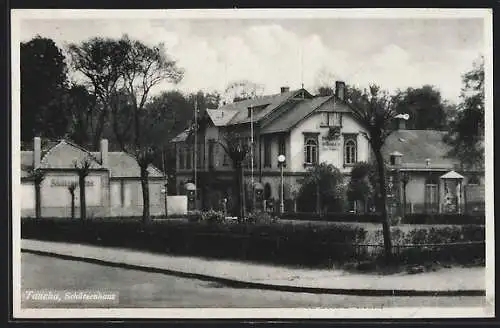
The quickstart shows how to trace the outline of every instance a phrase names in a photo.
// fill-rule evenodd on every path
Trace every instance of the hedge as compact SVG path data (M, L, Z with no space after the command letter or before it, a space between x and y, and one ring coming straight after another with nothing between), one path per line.
M183 220L161 220L145 225L139 220L119 218L110 218L79 220L53 218L33 219L22 219L21 232L23 238L80 243L134 249L153 252L172 254L257 261L278 264L298 265L314 267L367 259L378 256L383 249L378 241L376 246L365 247L367 232L364 228L347 224L318 225L313 223L300 225L280 222L256 223L245 223L229 222L215 223L202 221L198 222ZM457 253L447 246L431 247L418 246L403 249L395 245L396 254L401 261L416 263L431 260L447 260L465 263L471 263L484 258L484 226L455 226L444 229L421 229L406 233L393 226L393 237L396 245L400 242L420 244L425 243L458 242L479 241L475 244L462 246ZM373 248L379 252L369 252L368 248Z
M403 218L401 223L406 224L442 224L451 225L455 224L460 225L466 225L470 224L483 225L485 224L485 215L455 214L408 214Z
M344 212L338 213L327 213L321 216L317 213L301 212L296 212L294 213L284 213L281 215L281 219L292 220L305 220L316 221L339 222L353 222L376 223L381 223L381 218L380 214L376 213L367 213L363 214L345 213Z

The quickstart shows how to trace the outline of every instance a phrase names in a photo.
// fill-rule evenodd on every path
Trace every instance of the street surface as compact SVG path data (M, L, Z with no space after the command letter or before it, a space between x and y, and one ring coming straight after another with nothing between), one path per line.
M283 292L264 290L242 289L227 288L220 284L192 279L181 278L160 274L115 268L81 262L64 260L30 254L22 253L21 263L22 279L21 289L84 290L100 290L115 291L119 293L119 304L110 307L183 307L187 308L194 307L251 308L255 307L268 308L292 308L296 307L305 308L343 308L356 307L360 308L403 307L448 307L455 306L459 307L484 306L484 297L374 297L316 294ZM53 307L68 307L68 305L44 302L37 304L29 303L31 307L46 308ZM70 307L109 307L109 304L71 304ZM22 307L28 307L28 303L23 300Z

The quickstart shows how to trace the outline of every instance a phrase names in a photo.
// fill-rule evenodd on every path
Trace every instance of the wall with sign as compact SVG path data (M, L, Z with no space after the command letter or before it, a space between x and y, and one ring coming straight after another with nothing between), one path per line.
M42 182L41 189L41 195L43 207L67 207L71 205L71 197L68 188L71 184L76 184L75 195L75 202L79 204L80 200L80 193L78 183L78 176L75 174L55 174L49 173ZM87 206L103 206L102 191L102 176L95 174L86 177L86 185L85 189L86 201Z

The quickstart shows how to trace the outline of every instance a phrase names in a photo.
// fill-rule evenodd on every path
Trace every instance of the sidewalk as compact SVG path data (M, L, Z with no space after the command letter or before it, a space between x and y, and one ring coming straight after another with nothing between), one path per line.
M417 296L442 295L466 295L475 296L484 295L485 285L485 267L459 268L442 269L438 271L410 275L404 273L389 275L361 274L354 274L339 270L299 269L232 261L207 259L156 254L116 248L109 248L76 244L51 242L23 239L21 245L22 251L45 255L49 255L101 264L170 274L206 280L211 280L235 287L257 288L299 292L365 295L375 296L380 295L413 295Z

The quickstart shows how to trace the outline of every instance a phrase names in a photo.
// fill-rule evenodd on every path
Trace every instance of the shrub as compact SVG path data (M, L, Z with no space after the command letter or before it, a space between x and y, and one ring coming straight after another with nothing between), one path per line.
M274 223L278 222L279 218L269 213L265 212L251 212L253 213L249 213L247 217L242 220L245 223L265 223L269 224L270 223Z
M430 214L420 213L418 214L408 214L403 218L402 223L407 224L452 224L463 225L472 224L485 225L485 215L453 214Z
M342 222L356 222L377 223L381 223L381 216L377 213L361 213L363 214L346 213L342 212L338 213L327 213L321 217L318 213L298 212L296 213L285 213L281 215L281 219L288 220L298 220L315 221Z
M221 211L209 210L207 211L201 212L201 220L205 222L214 223L221 223L225 221L225 213Z

